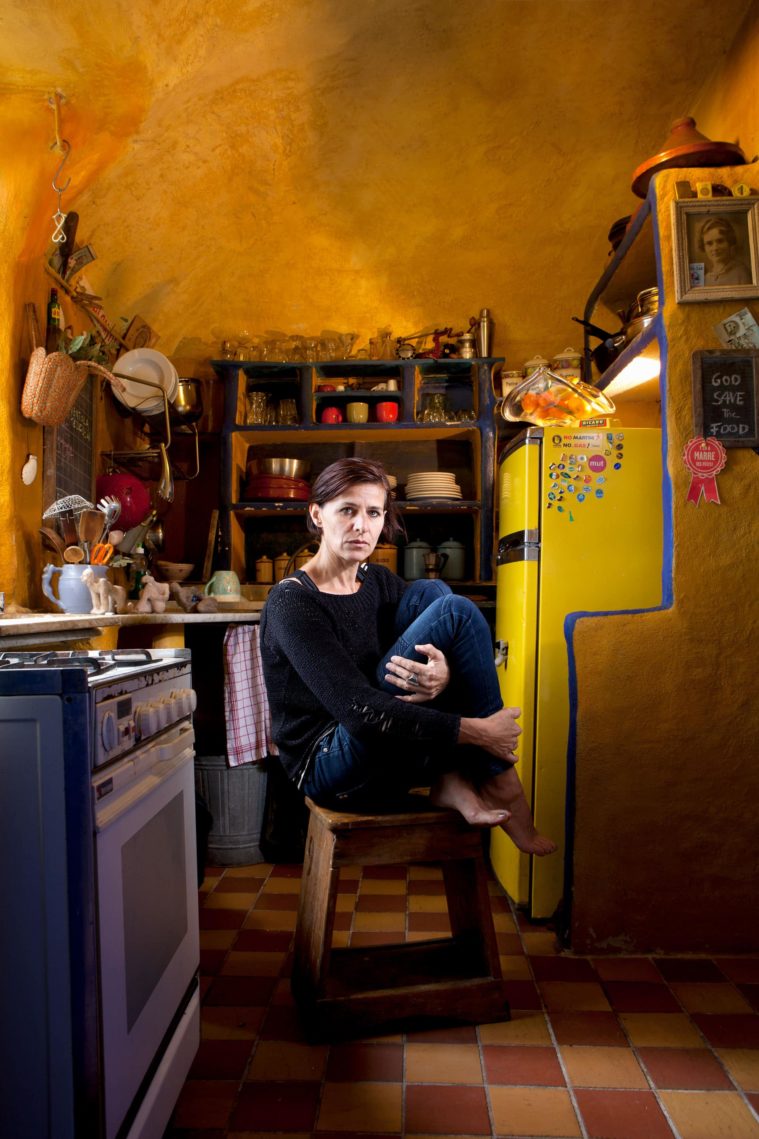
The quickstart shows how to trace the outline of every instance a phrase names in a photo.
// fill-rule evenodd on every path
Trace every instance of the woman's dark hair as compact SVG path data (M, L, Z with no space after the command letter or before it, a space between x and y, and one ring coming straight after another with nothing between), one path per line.
M713 229L722 230L730 246L736 247L738 243L737 235L733 226L728 219L720 217L714 217L706 220L703 224L700 231L697 243L697 247L703 252L705 252L704 239L706 234Z
M385 522L381 535L382 539L391 540L401 534L404 530L384 467L380 463L373 460L360 458L344 458L332 463L315 478L308 504L316 504L322 507L327 503L342 495L352 486L362 483L374 484L383 488L385 495ZM308 512L306 520L308 529L314 533L318 533L318 528Z

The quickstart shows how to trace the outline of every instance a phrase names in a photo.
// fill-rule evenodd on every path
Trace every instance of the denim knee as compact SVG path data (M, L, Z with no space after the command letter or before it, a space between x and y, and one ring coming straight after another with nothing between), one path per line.
M395 631L398 635L434 602L451 594L451 589L442 579L419 579L412 582L405 591L397 610Z

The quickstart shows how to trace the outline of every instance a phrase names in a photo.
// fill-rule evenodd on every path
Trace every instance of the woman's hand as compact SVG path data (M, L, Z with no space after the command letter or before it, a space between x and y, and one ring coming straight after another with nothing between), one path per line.
M428 656L427 663L422 663L396 655L391 657L386 667L385 680L403 689L405 694L396 698L413 703L419 703L432 700L444 690L450 679L450 671L446 658L442 652L432 644L414 645L416 651Z
M458 744L475 744L496 757L512 764L516 763L518 758L515 753L518 738L522 731L516 721L521 713L521 708L510 707L502 709L488 717L478 718L470 718L462 717L459 731Z

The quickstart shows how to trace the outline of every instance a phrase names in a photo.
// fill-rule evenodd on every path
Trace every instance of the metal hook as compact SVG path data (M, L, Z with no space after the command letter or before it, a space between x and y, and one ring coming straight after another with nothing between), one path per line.
M55 192L59 194L63 193L69 186L71 180L70 176L62 187L57 185L57 180L65 165L69 157L71 146L67 140L61 139L61 145L65 150L63 158L52 180L52 186Z

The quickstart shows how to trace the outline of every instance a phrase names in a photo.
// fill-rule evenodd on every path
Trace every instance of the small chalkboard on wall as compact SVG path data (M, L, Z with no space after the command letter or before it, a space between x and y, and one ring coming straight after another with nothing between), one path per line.
M697 434L707 438L716 438L726 447L758 448L759 444L759 350L718 350L693 352L692 360L694 421Z

